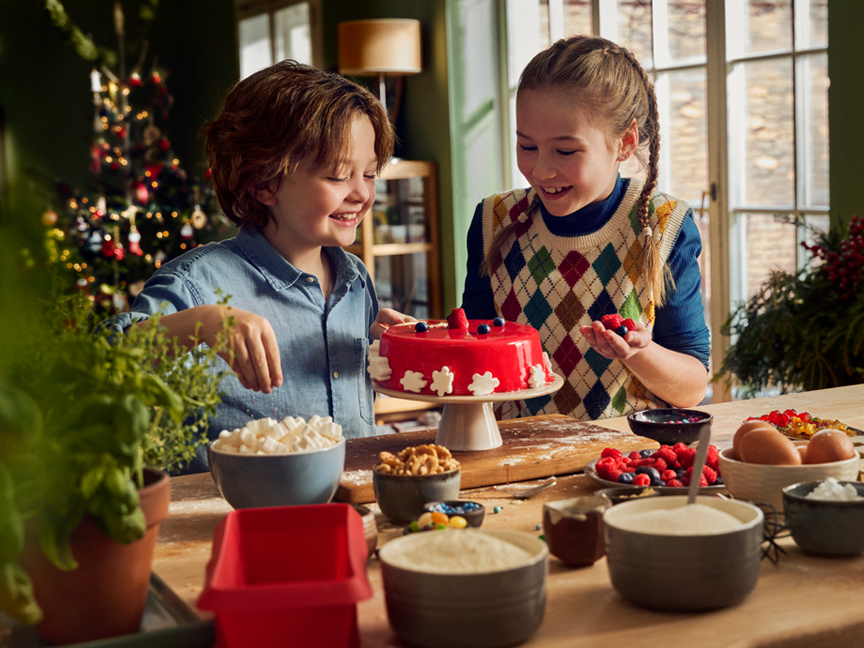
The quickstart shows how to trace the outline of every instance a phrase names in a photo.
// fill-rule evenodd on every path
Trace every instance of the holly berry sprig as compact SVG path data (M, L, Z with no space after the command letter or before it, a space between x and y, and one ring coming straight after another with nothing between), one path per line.
M864 272L864 219L855 215L850 221L848 238L840 242L840 250L830 250L821 244L810 245L805 241L800 244L811 253L815 259L821 260L823 264L820 269L831 283L837 285L841 292L840 300L848 300L856 294Z

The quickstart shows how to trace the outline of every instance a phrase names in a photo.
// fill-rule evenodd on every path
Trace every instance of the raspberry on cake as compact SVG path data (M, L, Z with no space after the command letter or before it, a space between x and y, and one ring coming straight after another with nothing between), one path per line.
M394 325L383 333L380 340L370 345L369 374L381 388L404 392L440 396L481 396L541 388L555 381L551 367L541 345L538 332L533 327L497 318L490 320L466 320L463 309L455 309L446 320L431 320Z

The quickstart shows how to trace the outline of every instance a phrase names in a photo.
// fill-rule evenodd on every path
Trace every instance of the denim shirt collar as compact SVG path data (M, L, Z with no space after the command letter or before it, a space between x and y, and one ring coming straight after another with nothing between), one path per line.
M258 229L246 226L242 226L236 237L237 242L243 253L268 282L275 291L282 291L292 286L306 274L292 265L275 249ZM335 247L324 248L333 264L337 279L334 291L338 292L341 284L349 285L361 276L356 265L342 248ZM366 283L360 278L364 288Z

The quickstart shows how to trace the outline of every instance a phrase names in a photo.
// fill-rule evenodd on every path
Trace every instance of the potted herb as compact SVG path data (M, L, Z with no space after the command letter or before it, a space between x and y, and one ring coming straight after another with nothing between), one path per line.
M159 521L167 515L170 491L167 472L182 466L206 440L207 421L220 400L218 385L222 375L213 368L218 349L199 346L184 354L176 340L167 339L156 318L145 326L132 326L125 336L90 332L90 305L84 297L72 297L38 310L29 325L29 344L21 343L21 350L5 381L0 381L0 594L0 608L23 623L36 623L40 639L54 644L89 640L135 631L140 625L149 584L150 564ZM108 572L138 589L133 593L107 594L109 584L96 568L109 560ZM141 505L158 498L154 520L147 521ZM95 557L86 556L85 541L96 537L101 543ZM134 559L118 553L120 547L137 549L144 555ZM119 568L144 561L124 576ZM72 593L78 575L85 592ZM95 628L96 621L109 622L105 629ZM47 576L58 579L46 585L42 579Z
M722 334L733 336L733 343L724 359L720 375L729 374L747 391L755 393L772 387L783 392L820 389L864 382L864 265L864 218L852 217L847 235L814 232L814 245L803 244L813 258L810 266L795 274L775 271L755 296L735 308L721 330Z

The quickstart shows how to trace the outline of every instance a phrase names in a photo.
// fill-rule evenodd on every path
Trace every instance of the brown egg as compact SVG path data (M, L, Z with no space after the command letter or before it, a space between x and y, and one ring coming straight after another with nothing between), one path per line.
M791 439L775 429L760 428L752 430L745 435L740 443L740 458L743 462L778 465L798 465L802 464L802 458Z
M801 445L795 445L798 451L801 456L802 464L807 464L807 444Z
M777 430L773 425L766 421L755 419L747 421L740 426L736 431L733 438L733 451L736 457L740 460L740 443L742 438L751 431L757 429L768 429Z
M825 429L814 434L807 443L807 452L806 463L813 464L829 463L852 458L856 455L854 444L844 431L832 429Z

